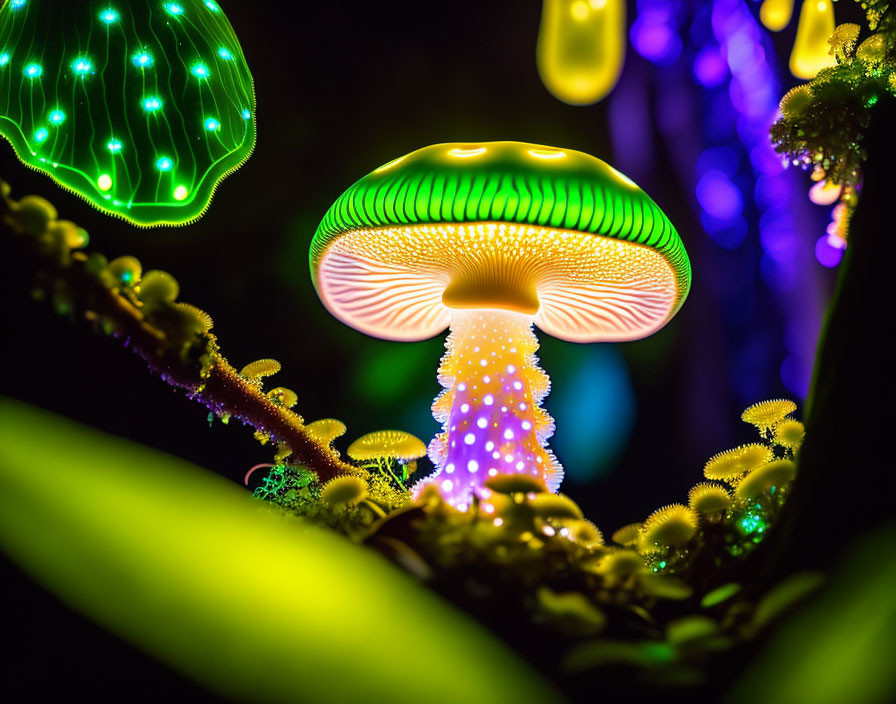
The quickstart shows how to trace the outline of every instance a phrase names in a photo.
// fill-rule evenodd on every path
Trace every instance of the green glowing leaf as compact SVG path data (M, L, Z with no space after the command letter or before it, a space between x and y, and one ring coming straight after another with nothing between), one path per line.
M760 628L770 623L790 609L820 587L824 580L821 574L814 572L805 572L794 575L769 591L758 604L754 616L754 624Z
M891 523L889 527L866 539L852 551L822 591L809 603L783 624L726 700L727 704L790 704L794 702L811 702L815 704L876 704L896 701L896 670L893 666L893 653L896 648L896 563L890 557L896 549L896 531ZM803 578L804 586L811 583L811 577Z
M709 608L717 605L733 597L741 591L741 585L737 583L732 582L720 586L704 595L700 603L702 607Z
M233 699L244 701L331 701L458 702L474 691L479 701L553 702L558 697L524 665L473 623L378 556L331 534L271 515L239 488L178 459L102 434L11 400L0 398L0 546L31 575L76 608L163 661ZM415 658L395 656L395 647Z
M216 1L182 0L178 3L144 0L100 2L93 0L25 0L0 6L0 134L10 141L20 159L102 210L141 226L185 224L203 215L219 182L248 158L255 143L255 100L251 75L234 31Z

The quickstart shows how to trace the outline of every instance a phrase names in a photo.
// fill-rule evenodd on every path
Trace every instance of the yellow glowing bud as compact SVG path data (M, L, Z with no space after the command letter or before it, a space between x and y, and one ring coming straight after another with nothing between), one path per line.
M546 88L558 99L572 105L592 104L604 98L616 84L622 69L625 51L625 0L545 0L537 45L537 65L540 76Z
M789 23L791 19L793 11L793 0L764 0L760 8L760 19L764 26L770 30L776 32L785 28Z
M835 26L833 5L831 0L804 0L800 14L796 37L790 58L789 66L792 74L798 78L811 79L823 68L835 65L836 61L829 53L828 39L833 34Z

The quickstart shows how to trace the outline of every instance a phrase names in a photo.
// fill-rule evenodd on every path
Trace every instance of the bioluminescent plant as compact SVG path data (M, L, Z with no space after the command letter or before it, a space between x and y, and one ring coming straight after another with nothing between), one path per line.
M219 182L248 158L255 144L255 102L252 78L236 36L218 3L196 0L164 1L29 0L0 6L0 134L10 141L20 159L105 212L142 226L187 224L204 214Z
M680 238L666 216L635 183L599 159L580 152L515 142L468 144L441 144L423 148L378 168L349 188L326 213L311 244L310 260L314 284L324 304L335 317L366 334L393 340L424 340L451 327L438 377L445 390L433 403L433 413L444 429L429 445L429 454L438 470L425 482L437 482L442 494L456 507L466 509L490 476L506 473L534 475L556 492L563 469L545 445L555 426L540 404L549 389L549 378L537 365L533 323L551 335L574 342L638 340L660 329L679 309L690 286L690 265Z
M604 98L616 85L623 67L626 43L626 13L624 0L545 0L536 53L538 71L546 88L559 100L574 105L592 104Z

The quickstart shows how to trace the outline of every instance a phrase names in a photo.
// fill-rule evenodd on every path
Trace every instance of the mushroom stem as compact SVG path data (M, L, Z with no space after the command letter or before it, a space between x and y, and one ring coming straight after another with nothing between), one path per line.
M474 495L484 499L483 486L487 479L500 473L530 474L543 479L549 489L556 491L562 477L562 468L545 444L554 431L554 421L539 405L551 387L548 377L538 366L535 354L538 344L532 328L532 316L503 310L457 310L453 312L450 333L446 341L446 352L439 369L439 381L445 389L433 402L433 414L443 425L443 431L430 442L429 455L438 470L426 482L437 481L445 500L464 511Z

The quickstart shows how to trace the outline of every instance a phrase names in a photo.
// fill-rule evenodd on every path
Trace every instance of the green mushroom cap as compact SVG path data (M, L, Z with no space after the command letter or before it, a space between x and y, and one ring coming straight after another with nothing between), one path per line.
M346 190L326 213L315 234L310 251L311 276L324 303L337 318L369 334L390 339L426 339L448 326L452 308L499 308L532 315L538 327L558 337L575 341L629 340L644 337L660 328L680 309L690 287L690 265L682 241L664 213L634 182L601 160L579 151L518 142L441 143L417 150L376 169Z

